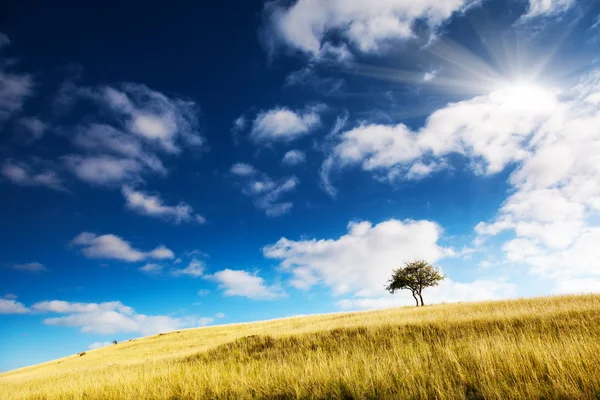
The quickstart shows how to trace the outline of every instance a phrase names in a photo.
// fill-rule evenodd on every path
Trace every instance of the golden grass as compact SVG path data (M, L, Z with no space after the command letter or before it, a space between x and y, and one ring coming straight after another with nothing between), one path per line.
M25 399L278 399L298 398L329 399L600 399L600 296L588 295L495 302L454 304L296 318L254 323L185 330L135 340L34 366L0 374L0 396L2 400Z

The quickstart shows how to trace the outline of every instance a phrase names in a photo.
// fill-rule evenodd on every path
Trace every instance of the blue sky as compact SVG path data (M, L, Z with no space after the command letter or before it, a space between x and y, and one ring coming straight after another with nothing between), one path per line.
M18 3L5 6L0 23L0 331L0 370L8 370L101 346L107 342L191 327L269 319L295 315L412 305L412 297L404 292L391 296L382 289L393 268L420 257L439 265L449 278L424 294L427 303L482 300L597 291L600 286L600 84L600 3L592 0L472 0L288 1L243 1L235 6L177 5L170 7L60 1L51 5Z

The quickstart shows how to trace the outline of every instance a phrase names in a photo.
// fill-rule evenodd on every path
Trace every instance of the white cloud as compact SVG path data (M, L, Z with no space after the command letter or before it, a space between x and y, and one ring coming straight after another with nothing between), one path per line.
M109 346L112 345L112 342L106 341L104 342L94 342L88 346L88 350L89 348L91 350Z
M145 174L167 175L167 171L159 157L165 153L173 155L179 154L183 148L204 149L205 140L198 132L197 107L193 102L164 95L143 85L125 84L118 87L100 87L96 88L78 87L71 83L61 90L60 104L72 106L78 102L88 102L86 109L91 111L82 115L81 120L90 121L73 127L72 141L75 147L88 153L83 155L70 155L63 157L69 168L81 179L90 183L104 185L139 182ZM99 115L104 117L100 123Z
M276 141L289 142L310 133L321 125L320 114L324 109L322 105L305 108L305 110L293 111L285 107L278 107L268 111L264 111L258 114L253 122L251 133L251 138L258 143L266 143Z
M34 167L23 162L17 163L8 159L2 166L1 171L2 175L12 183L20 186L33 187L45 187L60 191L64 190L63 184L57 173L51 169L45 168L41 171L34 171Z
M153 316L136 313L133 308L124 305L118 301L99 303L71 303L63 301L55 300L40 302L33 305L32 309L41 312L47 312L63 314L67 314L66 316L43 319L44 324L58 326L79 327L83 333L94 333L108 335L122 333L139 333L143 335L148 335L206 324L206 319L192 317L176 318L161 315Z
M337 193L337 189L333 185L330 178L331 172L334 166L334 160L331 156L326 158L321 167L319 171L320 184L324 191L330 195L331 197L335 197Z
M234 174L234 175L243 176L248 176L253 175L257 173L256 169L251 165L246 163L236 163L231 167L230 172Z
M126 126L129 131L152 143L156 144L166 151L172 153L180 152L179 138L185 144L193 146L200 146L204 145L204 140L197 131L196 105L190 101L168 97L143 85L135 84L125 84L119 89L108 87L103 88L99 98L115 112L121 114L127 118Z
M220 319L225 318L225 314L220 312L221 313L216 313L215 315L215 319L216 318Z
M85 157L75 155L64 157L67 165L79 179L95 185L109 185L132 181L138 181L143 168L142 164L135 160L105 155Z
M433 113L427 120L425 126L418 131L413 131L403 124L393 126L381 125L363 125L341 134L340 141L333 149L333 157L341 166L359 164L364 170L384 173L389 178L421 178L445 166L443 157L453 153L461 153L472 160L471 168L478 174L493 174L502 170L511 163L524 160L529 153L524 147L534 130L560 109L561 105L553 91L534 86L516 85L469 100L450 104L444 108ZM432 157L439 158L436 163L428 162ZM416 164L420 168L416 173L411 173Z
M384 285L394 269L413 259L424 259L434 262L446 255L450 255L451 251L438 245L442 230L436 223L428 221L399 221L393 219L374 225L367 221L359 222L351 222L348 226L348 233L336 239L309 239L297 241L282 238L274 244L266 246L263 250L265 257L282 260L281 267L292 274L291 284L296 288L307 289L317 284L323 284L332 288L334 294L355 293L364 296L385 293Z
M596 293L600 292L600 279L592 279L586 278L584 279L563 279L557 280L555 285L554 292L558 294L579 294Z
M138 164L139 171L152 172L161 175L166 175L167 171L155 152L136 137L127 132L106 124L102 124L90 123L92 124L82 125L76 128L76 133L73 137L73 143L77 147L88 152L97 153L102 153L104 156L109 155L114 158L120 158Z
M14 269L20 271L24 271L37 273L49 270L41 263L37 262L32 262L30 263L20 264L16 264L11 267Z
M9 300L13 300L17 299L17 296L13 294L6 294L2 297L5 299Z
M243 270L236 270L226 269L217 272L211 277L219 283L218 288L224 291L224 296L237 296L246 297L251 299L270 300L285 296L285 293L278 287L273 285L268 286L262 277L255 275Z
M566 282L577 282L584 277L592 278L600 276L600 252L596 243L600 242L600 228L595 218L600 210L600 138L597 128L600 124L600 103L594 99L600 95L600 72L594 72L581 80L579 84L562 94L559 103L541 124L533 128L528 141L521 144L521 150L527 152L508 181L514 189L500 209L495 219L489 223L481 223L475 228L481 239L507 231L515 235L502 246L509 261L530 264L534 273ZM558 291L565 291L564 285L556 287Z
M291 150L287 152L286 152L282 160L282 161L285 165L292 166L304 163L306 160L306 156L305 152L298 150Z
M115 235L109 234L98 236L94 233L84 232L74 238L71 242L71 245L80 246L83 254L89 258L115 259L130 262L142 261L149 258L158 259L171 259L175 258L173 252L169 249L161 245L149 252L145 252L132 248L130 243Z
M530 18L542 16L549 16L559 14L566 11L570 8L575 4L575 0L529 0L529 6L528 11L524 14L523 18Z
M177 224L184 222L194 221L201 224L205 222L204 218L199 215L194 215L192 206L182 202L175 206L169 206L165 205L160 197L136 190L128 186L122 187L122 193L125 198L127 207L140 214L172 221Z
M600 72L596 71L584 77L573 87L562 91L524 84L508 85L489 94L449 105L433 113L422 128L415 131L402 124L393 126L379 125L363 125L341 134L327 161L341 168L350 165L359 165L365 170L388 179L413 179L422 178L440 169L451 168L446 159L449 154L462 154L469 162L469 168L476 174L494 174L512 166L516 167L508 182L514 189L493 221L476 226L479 243L487 237L507 231L515 236L502 246L510 263L524 263L532 266L532 272L552 278L594 276L600 275L600 253L596 244L600 239L600 229L597 218L600 207L600 139L598 132L600 118Z
M514 298L517 296L516 285L500 280L477 280L471 283L460 283L447 279L441 283L438 287L427 288L423 293L424 300L426 304L448 303L455 302L465 302ZM393 295L388 294L381 297L342 299L335 304L342 309L375 309L415 305L415 301L409 291L401 291Z
M139 268L139 270L145 273L150 274L157 274L163 271L163 266L159 264L152 263L148 263L143 266Z
M433 71L429 71L424 74L422 80L427 83L428 82L430 82L435 79L438 73L438 71L434 70Z
M13 299L0 299L0 314L21 314L28 313L30 310L21 303L16 301Z
M204 262L194 259L185 268L179 269L173 271L173 275L178 276L186 275L194 277L198 277L202 276L204 272L205 266Z
M274 217L280 216L289 212L293 206L293 202L285 202L280 200L284 194L295 190L296 186L299 184L299 180L294 176L281 179L277 181L274 180L266 174L259 171L248 164L238 163L231 167L231 172L240 177L243 181L242 193L253 198L255 206L264 211L267 216Z
M326 59L347 60L351 57L347 44L362 53L382 53L390 47L393 41L405 40L418 36L412 28L417 20L425 22L432 32L456 12L460 11L473 2L469 0L450 0L446 1L432 0L388 0L366 3L360 0L331 1L309 0L299 0L292 5L283 1L268 2L265 8L267 23L265 38L272 49L282 44L306 54L314 60ZM342 44L334 44L330 38L333 34L342 40Z
M210 292L210 291L205 289L201 289L203 290L199 290L197 294L200 296L206 296L211 293Z

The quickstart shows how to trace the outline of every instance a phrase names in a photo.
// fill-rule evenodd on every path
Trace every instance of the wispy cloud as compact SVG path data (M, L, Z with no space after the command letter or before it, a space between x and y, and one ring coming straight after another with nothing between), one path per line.
M146 215L152 217L159 218L179 224L183 222L188 222L205 223L205 219L200 215L194 213L192 207L186 203L182 202L174 206L169 206L164 204L162 199L158 195L154 195L140 191L125 185L122 189L122 193L126 201L126 206L130 209L142 215Z
M264 211L267 216L274 217L280 216L289 212L293 206L292 202L280 201L281 197L286 193L294 191L300 181L294 176L281 179L277 181L248 164L238 163L231 167L231 172L242 179L242 193L253 198L255 206Z
M130 262L142 261L148 259L175 259L174 253L169 249L162 245L158 246L153 250L145 252L133 248L130 243L115 235L111 234L107 234L99 236L93 233L83 232L74 238L71 242L72 245L80 247L83 254L89 258L112 259L120 260Z
M49 270L41 263L37 262L29 262L31 263L20 264L16 264L12 266L12 268L19 271L23 271L37 273L47 271Z

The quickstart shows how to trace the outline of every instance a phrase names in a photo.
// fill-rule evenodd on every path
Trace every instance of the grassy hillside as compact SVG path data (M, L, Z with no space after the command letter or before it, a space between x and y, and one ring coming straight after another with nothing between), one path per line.
M184 330L135 340L7 373L0 374L0 399L146 399L265 398L269 399L312 398L374 399L379 398L417 399L502 399L519 398L600 399L600 297L590 295L467 304L468 303L285 319L266 322Z

